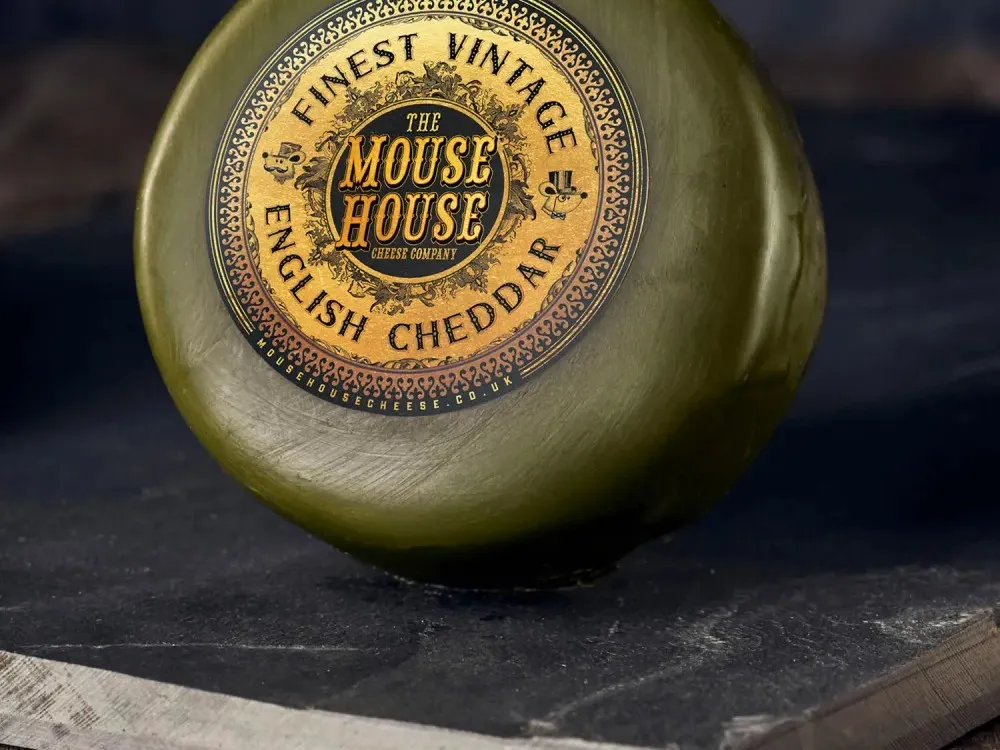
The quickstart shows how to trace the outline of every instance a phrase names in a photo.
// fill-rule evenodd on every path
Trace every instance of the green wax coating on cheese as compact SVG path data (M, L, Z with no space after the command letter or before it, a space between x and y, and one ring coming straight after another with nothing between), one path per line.
M805 371L821 327L826 297L826 253L820 201L793 119L758 71L748 49L705 0L561 0L550 5L566 11L606 51L629 88L645 134L648 170L642 230L618 287L568 348L509 393L470 408L410 418L347 409L304 390L265 361L239 330L218 289L205 228L212 169L232 109L260 68L301 26L333 5L329 0L246 0L232 11L197 55L170 106L151 153L138 205L136 256L138 291L152 349L170 392L187 423L221 466L278 513L340 549L405 579L468 588L546 588L586 583L604 575L634 548L695 521L710 509L752 463L787 411ZM543 214L542 175L527 187L540 222L558 220ZM588 205L557 173L549 193ZM360 73L389 57L354 56ZM404 62L407 49L398 40L392 50ZM484 81L493 62L484 57Z

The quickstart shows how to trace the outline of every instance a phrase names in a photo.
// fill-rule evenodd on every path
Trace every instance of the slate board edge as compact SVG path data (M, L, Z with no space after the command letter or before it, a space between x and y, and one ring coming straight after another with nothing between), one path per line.
M624 746L554 738L513 740L418 725L322 711L303 711L171 685L86 667L0 652L0 749L9 746L19 750L275 750L329 750L333 748L368 750L502 750L628 750Z
M567 740L538 738L516 741L388 721L323 712L306 712L149 681L95 669L0 652L0 749L7 743L21 750L239 750L271 749L277 740L285 750L320 750L336 737L340 746L380 750L405 746L411 750L491 750L495 748L613 750L622 746ZM934 750L944 748L1000 716L1000 608L915 661L857 691L818 708L799 719L785 721L764 734L741 745L739 750ZM216 718L225 715L229 719L224 725Z
M783 722L764 734L742 745L738 750L856 750L863 747L867 750L941 750L1000 717L1000 608L915 661L857 691L814 710L801 718Z

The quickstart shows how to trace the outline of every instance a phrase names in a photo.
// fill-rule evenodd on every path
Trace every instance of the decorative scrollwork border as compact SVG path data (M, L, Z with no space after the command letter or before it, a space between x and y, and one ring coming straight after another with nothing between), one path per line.
M564 351L595 316L626 274L642 228L647 190L647 155L644 135L635 104L618 70L598 44L571 18L543 0L350 0L338 3L297 33L262 69L246 91L226 129L213 170L209 211L209 241L217 280L234 318L252 343L266 339L279 359L268 358L283 371L286 365L322 384L326 393L345 394L343 405L364 409L372 399L398 402L447 401L445 408L459 408L453 398L498 381L519 383ZM264 290L251 257L254 241L248 237L249 209L245 177L256 141L271 116L311 62L362 29L377 23L403 21L415 16L458 16L469 22L502 27L507 33L530 41L565 71L588 108L602 176L597 227L572 273L555 284L541 313L525 327L471 358L395 362L386 368L304 336Z

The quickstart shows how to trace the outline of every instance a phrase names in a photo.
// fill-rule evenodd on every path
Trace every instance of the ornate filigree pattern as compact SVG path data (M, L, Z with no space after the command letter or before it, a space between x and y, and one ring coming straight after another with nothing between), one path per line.
M216 164L211 193L212 246L224 293L234 298L252 324L251 343L263 336L274 345L280 357L337 391L366 397L399 401L449 398L507 377L517 380L551 360L575 338L621 281L640 233L646 198L646 154L642 131L624 83L606 55L575 22L541 0L357 0L339 4L311 24L275 56L249 88L228 129ZM602 180L597 228L570 275L554 285L546 306L533 321L470 360L408 360L380 366L303 336L264 291L255 268L256 241L247 222L246 170L256 141L278 103L310 63L370 24L432 16L454 17L530 41L565 70L591 113L587 128L599 157ZM323 227L317 221L310 226L310 236L319 248L324 247ZM376 292L377 305L406 304L404 299L385 299ZM355 103L359 114L371 105L360 95ZM330 261L320 250L313 260Z
M352 87L345 93L349 103L333 129L326 131L315 148L321 154L313 158L296 181L296 187L305 193L311 216L308 226L308 235L314 246L309 262L326 264L337 279L347 284L352 297L370 300L370 310L392 316L404 313L415 301L429 307L465 288L487 292L487 273L496 263L501 246L513 239L524 220L534 218L535 212L528 190L530 172L526 157L520 152L525 140L518 123L522 108L506 108L492 92L482 88L479 81L465 82L448 63L425 64L424 74L419 76L410 71L399 72L394 87L374 86L362 92ZM510 184L512 195L505 209L499 232L472 262L445 278L423 283L407 283L386 281L361 269L335 247L333 235L326 220L325 194L334 159L347 139L364 122L389 106L410 100L439 98L452 102L479 115L499 138L511 169Z

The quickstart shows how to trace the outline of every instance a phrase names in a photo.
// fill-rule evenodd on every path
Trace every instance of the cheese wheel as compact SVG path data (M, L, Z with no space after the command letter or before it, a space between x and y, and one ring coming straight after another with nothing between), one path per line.
M824 227L817 192L792 118L759 73L747 48L705 0L243 0L204 44L180 85L153 146L137 208L136 277L149 341L170 392L187 423L219 463L276 512L345 552L408 580L478 589L565 587L595 581L635 548L700 518L751 464L790 406L821 328L826 290Z

